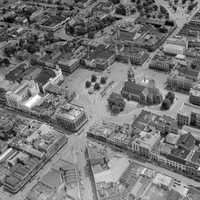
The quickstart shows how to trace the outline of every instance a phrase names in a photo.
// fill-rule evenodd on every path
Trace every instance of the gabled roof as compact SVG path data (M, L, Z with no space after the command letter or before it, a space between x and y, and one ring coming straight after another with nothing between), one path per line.
M128 81L126 82L125 82L124 86L122 90L123 90L130 93L137 94L138 94L138 95L142 93L145 88L143 85L140 85L133 82Z
M178 141L177 144L179 146L185 149L192 149L194 147L195 143L195 139L192 135L191 133L186 133L188 134L181 135L181 136Z

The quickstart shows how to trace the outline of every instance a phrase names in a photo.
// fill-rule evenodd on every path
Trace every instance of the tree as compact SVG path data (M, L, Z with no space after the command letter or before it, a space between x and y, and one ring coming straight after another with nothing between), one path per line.
M55 39L54 36L54 35L52 31L48 31L48 32L44 34L44 37L45 41L50 42L48 43L53 43Z
M106 84L107 78L105 77L101 77L100 82L102 84Z
M126 10L124 5L123 4L119 4L116 9L116 14L122 15L126 15Z
M93 39L95 35L96 34L92 31L91 30L88 34L88 38L91 39Z
M97 76L93 74L91 77L91 82L96 82L97 78Z
M28 44L36 44L38 40L38 35L33 33L29 34L31 35L27 35L27 39L26 39Z
M170 100L167 98L166 97L162 103L161 108L161 109L166 110L168 110L170 108L171 104Z
M119 4L120 2L120 0L109 0L114 4Z
M184 5L185 4L187 0L182 0L182 4Z
M168 29L164 26L162 26L159 28L159 32L163 33L167 33L168 31Z
M23 9L23 13L29 23L30 23L30 17L31 15L34 11L35 10L31 7L26 7Z
M175 98L175 94L174 93L170 91L171 92L168 92L165 98L170 100L171 104L173 103Z
M30 59L30 63L33 67L34 66L38 64L38 62L37 58L34 58L34 57Z
M16 58L20 61L25 61L23 60L27 59L28 55L26 50L20 50L22 51L17 51L15 55Z
M107 99L109 107L111 111L111 112L116 113L116 112L118 113L124 110L125 106L125 102L123 98L120 94L115 93L111 93L111 94L108 99L108 101Z
M91 84L91 82L90 81L86 81L85 83L85 87L88 88L90 88Z
M12 45L5 47L4 50L4 54L8 57L9 57L14 54L15 54L16 50L16 47L14 46L10 46Z
M94 90L100 90L100 84L99 83L95 83L94 88Z
M121 113L120 112L120 108L118 106L114 105L111 107L111 110L114 115L115 114Z
M191 62L191 67L192 69L196 69L197 68L197 64L193 62L192 64Z
M170 20L166 20L165 23L166 26L174 26L174 22Z
M25 40L22 38L20 38L19 41L19 47L23 49L24 48Z
M156 12L158 10L158 6L155 4L154 6L153 4L153 8Z
M5 67L7 67L11 64L10 63L9 59L5 58L4 57L3 62Z
M6 58L0 58L0 67L8 67L10 65L10 61Z
M28 52L32 54L38 52L40 49L39 45L35 44L28 44L26 49L27 49Z

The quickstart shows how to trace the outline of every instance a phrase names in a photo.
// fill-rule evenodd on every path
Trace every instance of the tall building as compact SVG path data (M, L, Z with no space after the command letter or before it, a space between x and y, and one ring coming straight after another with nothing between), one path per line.
M190 89L189 96L189 100L191 104L192 102L192 104L200 106L200 85L198 85L200 84L196 85L192 88Z
M198 107L198 106L186 103L183 103L180 109L177 113L177 121L179 126L188 125L194 126L200 128L200 107Z
M132 150L137 152L141 155L145 156L146 157L150 157L150 155L156 145L157 147L161 139L160 132L155 130L151 130L153 131L144 131L140 132L139 137L135 139L132 143Z
M154 80L146 80L144 84L139 84L132 81L126 81L123 88L122 87L121 93L123 97L129 100L131 100L139 102L140 104L144 104L148 105L157 104L161 103L162 99L162 95L159 90L159 89L155 87L155 83Z
M58 124L65 129L71 131L77 131L87 122L87 118L83 108L70 104L66 104L68 105L64 105L58 108L53 116L57 124Z
M180 75L176 74L172 74L174 73L170 74L168 78L167 79L167 86L171 89L178 91L182 91L189 92L191 88L192 88L194 83L193 84L193 80L190 79Z

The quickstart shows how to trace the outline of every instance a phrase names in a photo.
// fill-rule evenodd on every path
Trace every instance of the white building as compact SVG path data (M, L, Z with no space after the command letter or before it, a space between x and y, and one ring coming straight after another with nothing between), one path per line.
M31 80L32 81L25 80L18 86L16 90L12 91L8 91L6 94L7 104L12 107L20 109L30 109L36 105L39 105L43 100L43 99L39 94L40 92L38 84L35 81Z

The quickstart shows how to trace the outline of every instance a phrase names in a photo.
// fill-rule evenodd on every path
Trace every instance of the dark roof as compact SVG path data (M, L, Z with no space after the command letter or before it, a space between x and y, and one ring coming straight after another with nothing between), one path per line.
M134 41L134 37L135 33L134 32L130 32L125 30L120 30L120 34L119 38L120 36L119 40L124 41Z
M126 82L125 82L124 86L122 90L123 90L130 93L137 94L138 94L138 95L142 93L145 88L143 85L140 85L133 82L128 81Z
M6 184L10 185L9 186L14 188L15 187L19 184L20 180L21 179L19 179L12 174L10 175L5 177L5 180L4 180Z
M193 148L195 144L195 138L190 134L192 133L186 133L188 134L181 135L181 136L178 141L177 144L179 146L185 149L188 149L189 150Z
M113 92L112 92L108 99L108 101L121 101L119 102L123 101L123 99L121 95L117 93Z
M24 74L26 70L26 64L24 63L22 64L21 64L15 68L15 69L11 71L7 74L6 74L5 78L10 81L14 81L13 82L20 80L22 77L23 79Z
M190 76L194 78L197 78L199 74L199 71L195 70L192 69L184 66L181 66L178 70L182 73L186 75L186 76Z
M107 47L104 45L100 45L96 47L94 48L96 49L93 49L88 52L90 60L97 59L103 59L107 60L108 59L115 54L115 51L110 47L111 46Z
M35 81L40 85L45 85L48 81L49 79L56 76L55 72L51 70L47 69L42 69L38 76L35 78Z
M172 149L171 154L176 157L178 158L185 159L190 152L189 150L179 147L178 148Z
M14 173L16 177L20 178L24 178L30 171L25 165L18 163L15 169Z

